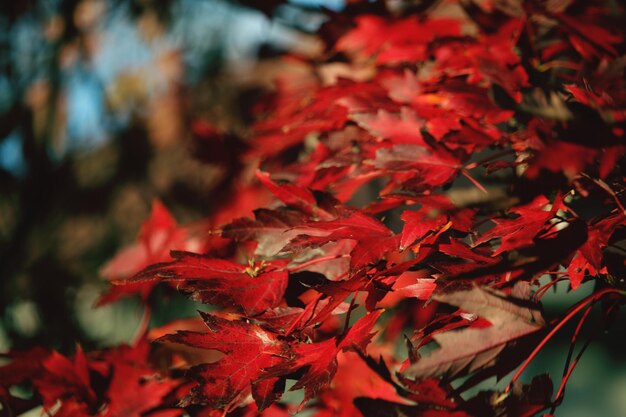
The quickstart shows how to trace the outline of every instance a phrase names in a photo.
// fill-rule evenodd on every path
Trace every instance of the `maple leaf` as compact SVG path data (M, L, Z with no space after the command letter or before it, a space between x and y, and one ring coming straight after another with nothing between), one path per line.
M258 209L254 211L255 219L245 218L236 219L222 228L222 237L231 238L237 241L256 241L257 245L254 253L263 257L269 257L274 256L292 239L299 233L297 227L306 220L301 213L297 211Z
M17 415L24 407L8 389L30 379L36 391L27 406L43 403L46 413L57 416L177 416L182 415L285 417L297 408L287 400L276 406L287 379L296 379L293 389L305 389L302 407L315 397L308 411L315 417L340 415L450 417L489 416L529 417L562 400L565 377L553 402L549 380L542 377L523 387L516 379L543 344L544 329L538 305L529 299L529 283L544 273L561 274L564 267L574 290L588 276L601 276L605 288L582 301L555 323L555 332L578 312L605 296L620 297L624 216L622 212L625 103L622 50L625 35L599 4L565 1L478 0L458 2L349 0L341 12L322 11L330 17L318 31L326 50L282 59L274 91L255 104L246 139L220 133L199 119L190 126L196 140L196 157L218 165L222 171L211 216L197 224L221 233L196 237L192 228L181 228L158 201L133 246L124 250L103 269L103 276L116 283L100 302L108 302L128 294L139 294L145 302L157 282L163 282L217 308L200 319L175 321L151 333L160 335L159 359L177 375L182 361L190 366L185 379L173 380L155 372L148 360L148 343L67 357L49 351L7 355L14 361L0 369L2 408ZM416 347L408 338L409 356L396 375L364 354L383 305L395 309L379 346L394 364L402 328L416 327ZM486 391L469 399L461 393L492 376L500 378L528 357L506 392ZM456 179L460 173L487 194L477 198ZM609 196L614 200L601 216L588 220L588 208L606 205ZM469 174L476 167L490 184L486 189ZM355 305L362 305L369 313L350 324ZM468 373L470 377L454 388L450 381ZM170 404L187 394L180 410ZM439 347L421 358L420 353L436 343ZM585 171L602 180L584 181ZM259 260L239 261L254 254Z
M7 353L1 353L0 357L9 359L12 361L0 367L0 384L4 387L9 387L30 379L42 371L43 366L41 362L51 354L51 352L41 347L36 347L27 351L11 351Z
M242 217L253 215L253 210L272 201L272 195L266 188L259 184L250 184L237 182L228 189L220 203L207 220L208 226L212 228L218 228L223 225Z
M463 271L452 277L456 279L467 279L499 276L510 282L517 280L532 279L561 264L567 264L576 250L587 241L587 226L584 221L577 218L573 218L564 223L565 227L557 232L544 233L533 241L531 245L507 252L503 257L496 262L479 265L472 269Z
M90 416L113 417L140 417L155 408L165 406L163 398L173 390L181 382L165 378L157 378L155 370L151 368L147 360L151 345L144 339L140 339L135 346L121 346L111 350L98 352L88 357L79 346L73 358L69 358L57 352L34 350L28 353L11 354L15 361L0 370L0 376L5 371L11 370L14 375L10 378L2 378L3 384L13 385L22 381L23 377L27 376L41 398L45 410L56 417L75 417ZM179 409L176 414L170 414L173 416L181 414ZM29 358L28 363L22 360Z
M98 396L91 384L91 375L92 365L81 348L78 346L73 359L68 358L57 352L44 352L37 349L24 354L13 355L16 360L0 370L4 371L11 370L17 374L2 380L2 386L8 387L21 381L26 375L40 396L43 407L47 413L56 417L85 416L94 415L98 410L100 403ZM38 362L22 362L28 357ZM12 398L9 398L9 404L13 403Z
M92 368L96 369L101 368L110 380L106 390L105 397L106 405L99 414L103 417L137 417L145 415L155 416L176 417L181 415L182 410L173 408L173 401L168 401L164 398L172 393L176 387L180 386L181 380L167 378L154 369L149 361L150 357L151 345L147 339L142 338L132 346L120 346L113 349L98 353L91 363Z
M579 287L583 280L585 275L585 270L591 270L594 276L597 272L593 268L579 252L578 252L577 256L571 261L567 269L568 274L572 290L575 290Z
M248 314L252 315L260 313L269 308L277 306L282 300L288 281L288 273L285 268L287 261L280 260L256 263L251 261L247 266L222 259L206 257L198 254L187 252L171 252L174 261L152 265L135 276L131 281L140 282L148 280L174 281L181 290L191 292L193 297L207 303L211 303L223 306L239 306Z
M399 116L391 114L383 110L379 110L376 115L360 114L352 116L352 119L356 121L360 126L368 130L372 135L384 138L395 144L412 144L426 146L420 130L424 127L423 121L417 118L416 113L406 107L403 107Z
M101 274L110 281L120 281L131 277L143 269L152 264L169 260L169 252L174 249L189 250L200 250L202 245L199 241L191 239L185 229L179 227L165 206L157 200L153 200L151 215L142 225L138 234L137 243L123 250L119 253L102 268ZM151 282L143 282L141 283L130 283L126 285L114 285L98 300L97 304L102 305L110 303L123 296L139 294L144 301L157 283Z
M377 54L377 62L381 64L387 63L412 62L426 58L428 44L437 37L456 36L460 35L459 21L451 19L432 19L420 21L414 17L407 18L389 22L379 16L366 15L356 18L357 27L349 32L338 40L335 47L338 51L343 51L357 53L367 57Z
M555 19L561 23L561 30L567 33L568 39L571 44L578 53L586 60L590 60L596 57L615 56L619 54L613 46L623 41L623 35L616 33L612 33L609 28L594 20L598 19L599 15L599 10L590 6L581 16L573 17L563 13L552 13L545 11L548 16Z
M45 409L52 409L61 399L61 407L53 413L57 416L88 415L96 410L98 403L96 395L90 384L89 365L87 358L79 346L73 361L56 352L52 352L42 363L43 372L33 379L33 384L43 399L43 405Z
M424 273L424 271L407 271L398 276L393 283L393 292L389 292L381 301L381 307L393 304L407 298L416 298L420 300L429 300L433 292L437 287L435 280L431 277L430 273Z
M338 365L337 371L332 380L332 385L321 391L319 395L320 401L327 408L331 410L336 417L351 417L359 412L353 404L354 399L360 397L378 398L401 403L406 400L398 395L393 385L386 381L371 369L357 353L348 351L338 353L337 358Z
M401 218L405 223L402 233L402 237L400 243L400 248L403 249L408 247L413 244L416 240L422 240L427 234L437 234L448 222L447 216L439 215L429 216L429 214L422 211L407 211L402 212Z
M383 311L379 310L368 313L356 322L343 337L337 337L320 342L310 343L301 343L291 348L294 356L289 362L284 362L265 370L267 376L275 377L290 374L302 368L306 368L306 372L290 390L296 390L304 388L305 394L301 407L310 399L316 396L318 392L329 384L338 369L337 355L342 351L351 351L364 352L366 347L375 333L371 333L372 328Z
M443 185L452 180L462 168L460 161L449 152L442 148L427 148L417 145L401 144L386 148L378 149L373 163L373 167L390 172L406 173L406 176L392 182L401 184L405 189L417 192L424 189L433 189Z
M298 112L283 119L279 118L264 122L259 122L254 126L256 135L253 150L249 154L257 156L264 156L275 155L291 147L299 145L302 143L306 136L312 133L317 133L335 130L341 128L347 119L347 110L343 105L331 105L325 108L319 108L315 109L309 108L307 113ZM308 116L303 118L302 114L308 114Z
M475 241L474 246L478 246L495 238L501 238L501 245L494 251L493 255L530 245L533 243L536 236L549 225L549 221L554 217L556 213L561 207L560 198L557 198L548 211L543 209L550 203L544 196L539 196L526 205L513 208L509 211L520 216L514 219L497 220L497 225L490 230Z
M469 75L466 82L471 85L482 84L495 84L499 86L517 103L521 102L522 95L520 90L528 85L528 76L521 64L520 58L514 49L520 34L524 19L510 19L504 24L500 26L496 34L482 34L474 41L463 40L444 44L436 49L436 66L447 74L454 75Z
M208 403L212 408L229 408L239 400L252 393L259 409L263 409L280 396L282 391L275 389L278 379L267 377L264 373L263 369L279 365L292 355L287 344L278 339L276 335L256 325L241 320L231 321L207 313L199 312L209 331L205 333L186 331L180 331L175 334L163 336L156 342L172 342L204 349L216 350L224 354L223 358L213 363L199 365L191 368L190 373L199 381L199 385L193 388L187 398L183 401L183 405Z
M329 219L333 217L330 213L318 206L315 198L309 190L292 184L283 184L279 185L270 179L269 174L257 170L256 175L259 180L268 190L287 205L300 210L310 216L317 217L321 219Z
M553 387L550 377L546 374L542 374L533 378L530 384L525 385L516 381L511 391L505 393L490 391L482 391L474 397L469 399L463 407L473 414L471 415L490 416L525 417L531 417L551 406L553 402L551 398Z
M586 242L581 246L576 255L567 268L571 286L573 290L577 289L582 282L585 275L585 271L588 271L590 275L595 276L599 273L605 271L605 266L603 250L607 245L616 229L623 227L626 223L626 219L623 213L618 213L613 215L606 217L588 226L588 236Z
M450 262L439 262L432 267L443 272L449 276L462 276L464 273L478 269L495 265L502 259L498 256L493 256L490 250L486 248L472 248L457 239L451 239L446 243L440 243L438 247L440 252L455 258ZM459 263L457 260L463 260Z
M396 235L378 220L356 209L343 209L338 218L334 220L311 222L305 223L298 228L299 234L283 250L288 251L295 251L310 247L317 247L332 242L344 240L354 240L356 243L350 253L351 257L349 265L353 268L358 268L381 259L385 254L398 248L400 236Z
M602 250L608 243L608 242L616 228L626 226L626 216L622 213L617 213L619 214L609 216L591 225L588 230L588 240L580 249L582 254L587 260L596 270L600 270L602 267Z
M578 144L557 140L552 140L547 142L537 154L530 162L530 166L525 173L526 176L532 179L538 178L542 169L554 172L561 172L568 178L574 177L598 160L602 151Z
M15 385L20 384L26 381L31 381L44 372L43 361L52 354L50 351L41 347L36 347L27 351L20 351L14 350L4 353L0 353L0 358L4 360L8 359L11 361L0 366L0 402L5 411L18 415L34 407L37 404L15 396L10 392L10 388Z
M542 329L544 322L536 305L522 306L516 303L516 299L495 291L474 287L473 289L432 296L435 300L456 306L466 312L475 314L489 321L490 326L482 328L468 328L440 333L432 336L440 347L429 355L419 359L402 373L406 378L424 379L433 376L443 376L453 378L465 372L473 372L497 360L497 356L507 344L517 339Z
M163 397L170 393L175 386L179 384L177 381L171 380L162 381L158 378L154 376L154 370L122 362L114 365L113 376L107 394L109 399L109 403L103 416L106 417L138 417L144 415L146 412L163 404ZM174 412L180 413L180 410L174 410Z

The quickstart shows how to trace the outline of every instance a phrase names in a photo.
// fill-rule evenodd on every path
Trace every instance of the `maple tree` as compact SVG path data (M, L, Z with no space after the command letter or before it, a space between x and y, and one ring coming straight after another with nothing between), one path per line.
M383 2L351 1L342 13L331 13L319 32L327 47L321 58L285 57L298 71L286 72L277 80L275 90L254 107L255 120L246 137L235 139L197 121L199 140L211 142L238 170L230 185L231 193L200 225L178 226L165 207L157 201L134 246L125 249L102 270L112 285L98 303L105 304L127 295L139 295L148 313L153 288L163 284L207 305L198 318L174 322L162 328L148 329L146 319L133 345L86 353L79 348L71 358L43 348L5 354L11 361L0 369L2 407L15 414L41 404L53 416L287 415L305 409L315 416L481 416L532 416L557 407L563 400L566 384L589 340L574 358L574 348L591 310L599 303L602 317L608 320L624 301L626 209L623 204L626 109L623 13L600 2L567 1L468 1L407 3L398 8ZM540 374L524 385L519 377L554 334L578 317L564 371L554 394L550 376ZM574 292L584 283L593 287L592 293L556 317L542 317L541 298L552 286L566 280ZM508 378L507 388L466 395L467 390L492 377ZM28 399L15 396L9 387L30 381L36 394ZM288 385L290 391L305 390L302 398L284 394Z

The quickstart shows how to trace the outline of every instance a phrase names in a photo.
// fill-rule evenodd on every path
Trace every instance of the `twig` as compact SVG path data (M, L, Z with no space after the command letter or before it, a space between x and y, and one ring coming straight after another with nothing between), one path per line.
M358 291L356 291L352 293L352 297L346 316L344 327L342 334L345 335L348 331L351 314L355 304L356 298Z

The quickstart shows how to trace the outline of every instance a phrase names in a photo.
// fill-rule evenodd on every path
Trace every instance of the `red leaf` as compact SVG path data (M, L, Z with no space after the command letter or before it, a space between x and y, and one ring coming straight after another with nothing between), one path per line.
M169 252L174 249L185 250L196 250L201 248L199 242L190 239L186 230L179 227L164 205L157 200L153 200L151 215L141 227L137 239L137 243L124 249L105 265L101 271L102 275L110 281L128 279L151 264L170 260ZM143 282L112 286L98 301L98 305L108 304L124 296L139 294L144 301L157 283L151 282Z
M153 370L128 363L118 362L114 367L112 380L108 389L109 404L104 415L106 417L140 417L147 411L158 406L162 405L164 396L171 392L174 387L180 383L172 380L161 381ZM182 410L178 410L179 415Z
M561 205L560 198L556 199L549 210L543 210L550 203L545 197L539 196L533 201L526 205L515 208L509 211L520 216L514 219L497 220L497 225L483 235L475 241L474 246L478 246L495 238L501 238L501 245L494 251L493 255L531 245L534 241L535 237L542 231L549 226L548 221L552 219Z
M416 240L420 240L428 234L434 234L444 226L448 222L447 217L438 213L434 213L431 215L427 210L413 211L408 210L403 212L401 218L405 223L402 233L402 237L400 243L400 248L403 249L412 245Z
M299 230L295 227L300 225L305 221L305 217L299 212L284 210L277 210L259 209L254 211L255 219L245 218L241 218L234 221L222 228L222 237L231 238L237 241L256 241L257 243L255 254L265 257L275 256L290 240L297 236Z
M304 188L289 184L278 185L271 180L269 174L257 171L256 176L267 189L284 203L287 205L300 210L308 215L317 217L321 219L328 219L332 217L329 213L317 206L317 203L314 197L310 191Z
M288 282L288 273L285 268L287 262L282 260L256 263L251 262L247 265L238 264L224 259L213 259L189 252L172 252L173 262L156 264L139 273L133 280L140 281L155 279L163 281L179 281L178 288L192 293L194 297L204 302L225 306L237 305L241 307L247 314L254 315L280 304Z
M376 115L360 114L352 116L352 119L356 121L360 126L367 130L373 135L384 139L388 139L392 144L410 144L426 146L420 130L424 127L424 122L417 118L416 114L408 108L402 107L400 115L391 114L383 110L379 110Z
M315 343L300 343L292 349L295 356L292 360L280 364L266 370L266 374L273 377L289 374L301 368L308 368L305 373L290 390L305 389L305 395L302 406L330 383L337 369L337 356L340 351L359 351L363 352L374 334L370 331L383 311L379 310L367 314L354 324L343 338L335 338Z
M405 401L402 397L397 394L393 386L384 380L367 366L363 359L353 352L341 352L337 355L338 369L332 380L332 386L322 391L319 396L322 403L327 407L331 409L334 416L341 417L350 417L358 415L358 411L353 404L353 399L364 396L371 398L376 398L399 402Z
M88 362L82 349L78 348L73 361L58 353L54 352L43 361L44 372L33 380L34 385L43 399L44 408L50 409L61 399L61 407L54 415L59 416L69 416L79 412L88 414L89 410L94 408L97 403L96 395L90 385L90 380Z
M356 18L357 27L339 39L335 47L339 51L353 52L366 56L378 54L377 62L381 64L386 63L412 62L426 59L427 45L436 37L457 36L461 34L458 20L446 19L436 19L421 21L414 18L399 19L394 22L388 22L377 16L367 15Z
M292 251L310 247L314 248L332 242L349 239L357 242L351 252L350 267L357 268L378 260L384 257L390 251L397 250L400 237L392 232L378 220L358 210L350 209L343 212L339 218L329 221L309 222L298 228L299 235L286 246L285 250Z
M200 365L192 368L192 372L199 381L199 385L193 388L184 404L198 404L207 403L214 408L227 408L236 404L235 400L239 400L252 393L259 407L267 406L277 394L269 386L275 384L278 379L265 377L263 369L279 365L290 357L289 346L271 333L258 326L242 321L231 321L201 312L202 317L209 331L204 333L181 331L173 335L167 335L157 340L178 343L200 348L217 350L225 354L223 358L214 363Z
M419 359L403 373L407 378L424 379L433 376L454 377L465 372L472 372L492 363L506 344L516 339L541 329L544 323L537 306L523 307L510 300L504 294L476 287L470 290L438 295L433 297L438 301L447 303L458 307L466 312L472 313L489 321L491 326L484 328L468 328L440 333L433 336L435 340L440 347L429 355Z
M11 359L11 362L0 367L0 385L7 388L27 380L31 380L43 370L42 362L52 353L41 347L37 347L24 352L18 351L12 351L0 354L0 357Z
M387 171L407 173L407 175L393 181L398 183L408 190L417 191L425 189L432 189L443 185L452 180L460 171L462 167L460 161L449 152L441 148L434 149L413 145L403 144L405 145L396 145L390 148L382 148L377 150L375 159L373 163L376 168Z
M602 258L603 260L602 249L607 246L608 242L616 228L626 226L626 217L623 213L620 213L606 217L588 227L588 238L585 244L580 249L580 251L585 258L596 271L600 271L603 267Z

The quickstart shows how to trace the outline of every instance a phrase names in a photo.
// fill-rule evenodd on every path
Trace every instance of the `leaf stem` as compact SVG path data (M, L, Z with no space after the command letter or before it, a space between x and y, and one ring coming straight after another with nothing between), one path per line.
M352 309L353 311L356 299L356 298L358 291L356 291L352 293L352 297L346 316L344 327L342 334L346 334L348 330Z
M564 367L563 375L562 377L564 378L568 372L568 371L573 354L576 342L582 328L582 326L589 315L593 308L593 305L589 305L586 309L581 317L575 330L573 333L571 338L569 351L566 360Z
M589 305L594 303L599 299L610 293L616 293L622 295L626 295L626 292L613 288L606 288L598 292L589 296L570 309L570 310L554 327L542 340L535 348L513 376L511 380L505 389L504 393L508 393L512 387L513 383L518 379L538 353L554 335L559 330L572 318L583 309Z
M541 287L535 292L535 296L537 300L541 300L543 297L551 287L562 281L566 279L565 277L561 276L547 283ZM557 271L550 273L552 274L556 274L565 275L569 274L565 271Z
M476 179L472 177L466 169L464 169L460 172L481 191L486 194L490 193L476 180Z
M593 305L589 305L581 317L573 334L572 334L570 346L564 367L563 374L560 385L554 400L550 414L553 414L557 406L560 402L564 394L564 388L574 368L582 356L583 353L589 345L595 332L588 338L574 360L571 366L570 365L574 350L577 338L582 328L582 326L589 314L593 308Z

